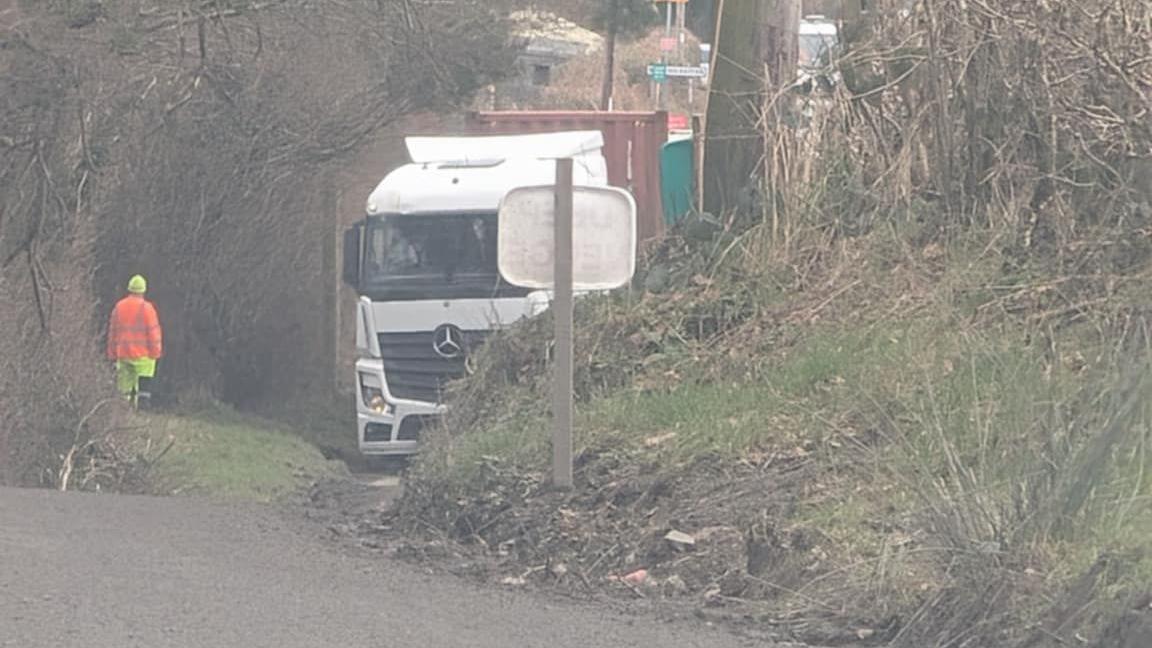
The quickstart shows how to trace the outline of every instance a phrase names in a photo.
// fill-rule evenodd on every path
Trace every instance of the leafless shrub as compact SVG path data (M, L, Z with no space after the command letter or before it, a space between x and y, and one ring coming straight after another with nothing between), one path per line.
M466 0L445 3L410 0L331 2L275 1L249 3L50 3L27 9L0 30L0 274L0 349L10 361L0 384L0 467L13 482L60 471L56 464L83 427L85 440L105 438L93 421L77 425L112 389L112 379L96 352L106 316L126 277L138 271L148 276L166 331L166 357L160 368L167 391L205 389L234 401L279 400L332 383L322 296L332 287L334 268L324 266L325 246L334 248L337 223L333 177L343 158L371 135L411 111L449 109L507 66L504 26L493 5Z
M1026 255L1049 255L1068 267L1084 261L1087 254L1104 255L1112 265L1132 260L1130 246L1118 245L1113 236L1141 230L1152 216L1152 196L1148 192L1147 174L1152 170L1152 108L1151 7L1140 0L1078 3L945 0L921 0L915 3L881 2L868 21L849 30L849 48L838 67L844 78L835 94L798 100L790 93L768 89L768 105L787 103L793 112L803 114L800 138L791 123L766 122L765 179L765 210L778 210L772 229L781 244L790 230L832 225L850 234L893 219L922 226L924 241L972 225L1003 230L1007 243ZM831 177L843 184L852 202L813 202L810 179ZM1092 253L1075 242L1093 239Z
M652 83L647 74L647 65L653 62L652 52L659 52L659 41L663 34L663 27L650 32L642 38L619 45L616 56L617 82L613 97L614 110L646 111L655 108L656 100ZM597 109L596 98L604 68L603 52L598 51L565 63L559 70L555 81L544 90L538 100L520 108L549 109ZM693 101L689 101L687 81L678 79L668 84L667 111L682 113L698 111L703 107L705 90L694 80ZM699 58L698 49L699 41L689 36L681 47L681 60L672 59L672 64L695 65Z
M890 429L883 452L920 447L895 465L896 478L914 477L921 519L946 548L935 565L947 575L895 638L895 645L1035 645L1064 640L1055 622L1022 629L1045 613L1077 625L1094 605L1092 590L1115 583L1104 558L1082 574L1088 585L1053 581L1055 604L1040 602L1021 572L1046 563L1043 554L1063 542L1081 542L1096 524L1124 525L1114 516L1135 507L1130 463L1143 466L1147 425L1147 371L1140 292L1150 270L1152 124L1152 5L1141 0L1074 3L983 0L922 0L881 5L852 37L838 68L844 81L830 93L803 95L773 86L764 90L765 116L762 122L760 207L740 248L752 268L803 264L814 247L829 252L828 241L886 230L900 252L894 262L941 281L957 281L987 295L970 311L944 299L938 312L1018 332L1027 349L999 349L999 356L1038 353L1012 382L982 384L987 375L972 373L973 388L993 390L974 402L966 420L958 420L955 401L935 393L941 381L926 375L917 383L936 398L920 413L900 410L923 396L905 394L877 404L877 430ZM1067 344L1092 348L1094 372L1063 374L1068 383L1056 388ZM992 282L964 276L964 266L991 263L1001 266ZM946 258L939 265L923 262L930 255ZM995 403L996 416L982 412Z

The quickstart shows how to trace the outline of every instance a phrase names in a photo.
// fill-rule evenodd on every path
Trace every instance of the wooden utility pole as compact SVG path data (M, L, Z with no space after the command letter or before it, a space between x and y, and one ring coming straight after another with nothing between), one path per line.
M664 83L657 85L658 110L663 111L667 110L669 96L672 83L668 79ZM663 2L666 12L664 38L668 38L672 36L673 18L673 13L677 4L669 0ZM669 61L668 54L670 54L661 47L661 64L667 66Z
M618 30L619 0L607 0L610 4L609 17L607 28L607 33L605 41L605 65L602 77L602 82L600 106L600 110L605 111L611 110L613 106L615 55L615 51L618 38Z

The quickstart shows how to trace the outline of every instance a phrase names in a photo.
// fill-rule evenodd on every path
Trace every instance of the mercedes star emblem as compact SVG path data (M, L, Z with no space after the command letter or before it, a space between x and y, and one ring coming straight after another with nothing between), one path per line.
M464 352L464 337L463 333L457 326L450 324L442 324L435 329L433 335L433 348L436 353L443 358L448 359L454 359L460 357Z

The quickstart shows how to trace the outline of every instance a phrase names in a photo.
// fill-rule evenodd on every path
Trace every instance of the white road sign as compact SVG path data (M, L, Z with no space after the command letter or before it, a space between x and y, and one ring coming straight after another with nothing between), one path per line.
M573 289L578 290L605 290L619 287L630 281L635 271L636 255L636 204L630 193L619 188L578 186L573 189ZM498 219L498 268L505 280L515 285L538 289L552 289L554 273L554 234L556 191L554 186L516 188L507 194L500 205Z
M665 75L668 77L702 78L707 76L707 68L698 66L674 66L668 65L665 70Z

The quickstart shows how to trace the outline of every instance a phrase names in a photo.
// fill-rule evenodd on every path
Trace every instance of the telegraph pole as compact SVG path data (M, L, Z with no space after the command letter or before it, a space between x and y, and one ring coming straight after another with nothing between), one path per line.
M670 0L666 0L662 3L666 6L666 16L664 37L669 38L672 34L673 14L675 2ZM667 110L667 95L670 90L670 84L667 80L665 83L657 85L658 100L658 109L662 111ZM661 64L667 67L668 61L668 53L662 46L661 51Z

